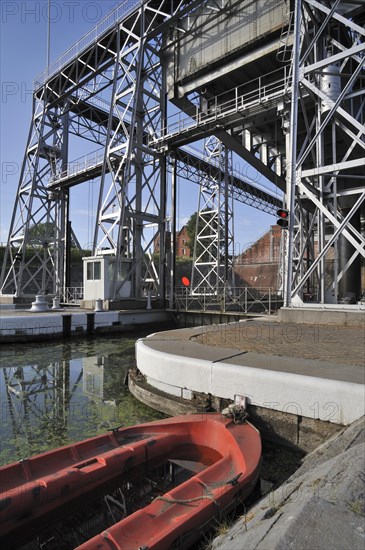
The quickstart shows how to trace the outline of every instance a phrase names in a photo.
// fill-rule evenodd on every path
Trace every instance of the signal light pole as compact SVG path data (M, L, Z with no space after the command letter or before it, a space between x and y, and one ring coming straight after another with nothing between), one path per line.
M278 209L277 211L277 215L279 218L277 221L277 225L278 225L283 229L288 229L289 225L289 211L285 209Z

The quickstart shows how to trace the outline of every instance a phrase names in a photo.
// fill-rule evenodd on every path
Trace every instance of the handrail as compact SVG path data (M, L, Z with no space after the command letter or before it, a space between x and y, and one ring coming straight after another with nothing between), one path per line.
M199 286L196 290L184 287L179 287L175 289L174 295L176 308L181 311L207 311L211 313L218 312L233 313L245 313L261 311L269 314L273 311L276 311L282 304L282 289L277 289L270 287L228 287L217 290L210 287L203 288Z
M66 165L62 171L52 176L49 183L52 184L65 178L69 178L77 174L85 172L98 165L101 165L103 162L105 152L105 148L101 147L87 154L72 161Z
M227 116L250 109L264 103L282 98L285 91L290 89L291 83L290 67L284 66L276 71L260 77L230 90L212 98L209 98L207 111L202 111L198 105L193 106L190 113L187 109L182 118L181 112L175 113L167 118L167 122L165 127L161 128L160 133L157 137L151 136L149 142L150 145L163 141L169 137L173 137L192 129L196 127L200 127ZM278 79L272 81L271 78L277 75L274 73L282 73ZM252 89L245 93L248 86Z
M54 76L57 73L71 61L78 57L82 51L83 51L93 43L116 23L132 13L135 8L143 3L143 0L126 0L116 7L113 11L108 14L92 29L87 33L78 41L56 59L40 74L35 78L32 89L37 90L43 86L47 80Z
M76 287L65 287L63 291L61 291L60 300L61 303L68 304L80 304L84 297L84 290L83 286L78 286Z

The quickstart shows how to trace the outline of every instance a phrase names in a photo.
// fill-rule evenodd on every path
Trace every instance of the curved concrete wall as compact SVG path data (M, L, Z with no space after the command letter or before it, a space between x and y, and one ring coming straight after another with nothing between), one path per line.
M136 344L136 354L137 366L150 385L171 395L188 399L192 397L193 392L211 393L215 397L233 399L235 394L248 396L248 402L254 405L338 424L347 425L364 414L365 386L360 384L289 373L236 365L221 361L213 361L168 353L150 347L148 339L139 340Z

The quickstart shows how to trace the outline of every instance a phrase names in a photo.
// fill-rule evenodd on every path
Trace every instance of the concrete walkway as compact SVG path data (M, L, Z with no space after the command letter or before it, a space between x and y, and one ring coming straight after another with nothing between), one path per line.
M175 330L154 334L137 342L136 348L137 366L145 377L148 384L172 396L189 399L197 392L232 400L235 394L244 394L252 405L344 425L349 424L364 415L365 389L364 361L365 335L363 327L343 327L334 324L318 325L309 325L278 322L275 318L260 319L224 325Z

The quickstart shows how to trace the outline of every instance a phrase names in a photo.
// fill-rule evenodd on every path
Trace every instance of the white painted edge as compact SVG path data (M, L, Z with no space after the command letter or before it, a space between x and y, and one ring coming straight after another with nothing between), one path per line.
M347 425L364 415L365 385L278 371L235 365L195 358L186 357L153 349L148 345L148 341L141 339L136 342L136 365L150 385L173 396L183 397L190 392L210 393L216 397L233 399L235 394L247 395L249 404L343 425Z

